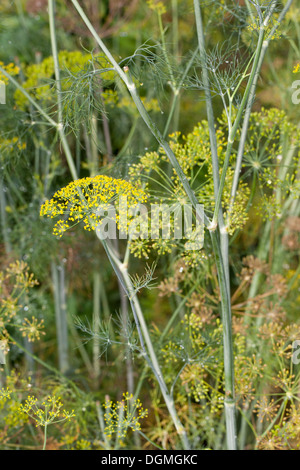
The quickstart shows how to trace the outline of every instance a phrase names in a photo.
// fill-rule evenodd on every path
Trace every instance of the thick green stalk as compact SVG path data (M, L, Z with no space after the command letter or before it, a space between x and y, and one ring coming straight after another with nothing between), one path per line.
M275 33L280 24L284 18L291 5L294 0L289 0L285 6L279 16L277 21L269 33L268 38L264 40L262 45L261 52L255 73L252 85L249 94L248 100L245 111L239 144L236 160L236 163L233 180L231 191L231 197L230 206L228 212L228 219L232 211L237 191L244 152L246 140L249 124L252 106L255 94L260 71L262 66L265 55L272 37ZM274 11L276 3L274 2L270 9L269 18L273 11Z
M104 431L105 431L105 423L103 413L103 411L99 402L98 401L95 403L97 415L100 429L102 436L102 438L105 443L105 448L108 449L109 449L109 443L106 435Z
M48 0L48 6L49 24L50 34L52 53L54 63L55 79L55 83L57 95L58 115L58 123L61 124L63 123L62 105L61 98L61 87L60 70L58 56L57 43L56 39L55 16L55 0Z
M208 72L206 66L206 59L205 42L202 18L200 4L199 0L194 0L194 4L195 16L199 48L199 52L202 68L202 74L205 91L206 108L207 114L207 119L209 128L210 142L212 156L212 160L213 176L215 196L218 194L220 181L219 174L219 164L218 155L216 134L215 129L215 122L210 89ZM221 210L220 213L221 216Z
M256 90L259 75L267 49L272 37L285 16L291 5L293 0L288 0L288 1L280 14L277 21L269 34L268 38L263 41L260 55L253 81L249 94L244 117L236 160L236 164L231 191L231 198L228 213L228 220L230 219L238 187L242 163L249 124L252 106ZM247 420L249 412L246 412L245 417L242 417L240 441L241 446L243 449L246 439ZM252 282L249 294L249 298L253 298L256 294L261 276L258 272ZM261 247L264 253L266 252L267 242L269 238L269 232L270 224L268 222L265 228L264 236L262 239ZM269 19L275 8L276 2L271 7L268 17ZM265 256L261 254L258 257L263 260Z
M43 450L46 450L47 436L47 423L45 423L44 428L44 437Z
M205 97L207 117L209 131L213 173L214 193L215 200L217 200L219 192L220 186L219 167L218 148L214 115L212 100L210 89L210 85L208 73L206 65L206 57L205 40L201 9L199 0L194 0L194 5L196 25L199 49L199 53L202 64L202 74L205 91ZM228 254L229 246L228 233L225 227L222 206L220 205L218 213L218 223L221 248L224 269L226 277L228 296L230 296L230 286L229 263L229 252Z
M69 368L68 340L67 312L66 308L65 287L65 282L64 269L62 265L58 266L53 262L51 264L52 274L52 278L54 297L55 305L56 327L58 348L59 370L64 374Z
M211 238L217 266L221 297L221 304L223 328L224 363L225 379L225 411L226 427L227 445L228 449L236 449L236 423L234 393L234 364L231 325L230 281L229 266L229 245L228 234L224 226L224 220L222 207L220 204L218 212L218 224L219 232L211 232ZM194 0L194 7L200 57L202 64L202 74L205 90L205 95L207 115L209 130L213 172L214 194L216 201L220 190L219 165L217 141L214 115L210 90L209 78L206 66L206 60L205 41L201 10L200 4L199 0Z
M60 70L58 56L57 43L56 39L55 18L55 0L48 0L48 5L49 23L52 53L54 64L55 77L55 81L57 97L58 121L57 127L61 140L64 149L71 174L74 180L78 178L76 169L72 155L65 135L63 123L63 115L61 95L61 85Z
M101 288L100 281L101 281L100 276L100 272L99 274L96 270L93 275L93 329L96 333L99 329L100 323L100 286ZM99 339L96 334L93 340L93 365L94 379L97 385L100 375L100 348Z
M96 176L99 172L99 161L98 152L97 139L98 141L97 116L95 112L94 112L91 118L90 126L91 128L91 155L92 159L90 163L90 176L92 177Z
M223 355L224 359L225 389L225 397L224 402L225 410L226 426L227 446L228 450L236 450L237 446L236 439L236 419L234 381L234 366L233 345L232 336L231 313L231 308L230 297L228 293L225 270L223 265L222 254L217 232L211 232L211 239L216 262L220 290L223 332Z
M5 250L7 254L11 252L11 246L8 229L6 219L6 202L4 186L4 182L2 177L0 174L0 216L2 231L3 238L5 249Z
M212 225L216 225L221 204L222 196L225 184L225 181L230 158L235 140L236 135L240 125L245 108L248 102L249 95L251 91L254 79L255 79L258 64L260 59L263 42L265 33L264 26L261 26L259 33L259 37L258 42L256 49L254 61L249 79L234 123L229 133L227 147L221 176L220 180L220 184L218 194L216 200L215 208Z

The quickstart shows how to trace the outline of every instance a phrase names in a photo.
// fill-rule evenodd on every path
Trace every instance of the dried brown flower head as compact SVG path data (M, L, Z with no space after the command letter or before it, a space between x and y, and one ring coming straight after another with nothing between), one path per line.
M168 296L169 296L174 293L179 294L181 293L181 290L176 279L172 277L169 278L164 280L158 285L159 293L159 297Z
M289 250L294 251L298 251L300 246L299 242L299 238L297 233L290 233L285 235L284 235L282 239L282 244Z
M48 2L48 0L27 0L26 9L28 13L32 15L36 15L42 12L47 12Z
M267 421L271 421L276 415L279 408L279 404L275 403L274 399L269 400L266 396L263 396L255 405L254 412L257 413L259 418L260 422Z
M261 438L258 438L257 443L257 449L260 450L283 450L285 447L285 445L280 437L271 432L268 432L265 437Z
M300 232L300 217L294 216L289 216L286 220L286 225L289 230L297 232Z

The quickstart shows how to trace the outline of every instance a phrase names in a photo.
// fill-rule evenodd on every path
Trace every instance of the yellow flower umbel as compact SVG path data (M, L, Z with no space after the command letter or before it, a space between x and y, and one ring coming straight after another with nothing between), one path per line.
M29 272L29 266L23 261L17 260L0 272L0 352L5 355L9 350L10 336L9 331L11 326L18 329L27 340L31 341L39 340L41 335L45 334L43 331L43 321L33 316L30 319L24 316L24 311L30 310L30 307L20 303L26 298L26 294L39 283L34 278L33 274Z
M69 412L64 409L60 397L48 396L41 406L38 405L38 399L32 396L28 396L26 400L24 406L22 403L20 406L20 411L26 414L30 417L36 422L36 426L46 426L50 424L61 422L68 420L75 416L74 411Z
M96 230L102 218L97 214L100 207L105 210L118 198L122 197L126 199L126 207L122 210L126 210L136 207L138 204L146 201L146 194L140 189L136 188L131 184L124 180L101 175L83 178L70 183L65 187L56 192L52 198L43 204L40 211L40 215L52 218L59 216L65 216L58 220L53 229L53 234L60 236L72 225L84 221L84 229L89 230ZM119 229L120 214L121 209L116 210L116 222ZM127 216L128 225L130 220L130 215L122 214Z
M18 74L20 70L19 67L12 63L7 64L7 65L0 61L0 65L9 75L13 76ZM8 84L9 80L8 79L5 75L0 72L0 81L5 82L3 83Z
M300 63L299 63L295 65L293 71L293 73L297 73L300 72Z
M122 401L118 401L115 403L110 400L107 400L104 405L106 412L104 417L106 426L104 432L107 438L110 439L113 433L117 433L119 439L126 437L129 429L133 431L141 431L141 426L140 421L148 416L148 410L143 408L142 404L139 399L134 399L132 394L127 392L123 394Z
M156 11L159 15L163 15L167 10L163 2L162 1L152 0L148 0L147 3L148 7L152 10Z
M52 424L62 423L66 421L70 421L75 416L74 410L70 411L65 410L61 401L60 397L49 396L39 405L38 399L33 396L28 396L24 404L20 404L19 411L24 415L26 415L34 421L36 425L36 427L40 426L44 427L44 439L43 450L47 449L46 448L47 436L47 427Z

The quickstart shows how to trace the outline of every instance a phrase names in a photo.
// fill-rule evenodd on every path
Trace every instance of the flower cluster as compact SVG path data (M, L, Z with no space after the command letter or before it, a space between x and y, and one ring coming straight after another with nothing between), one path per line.
M23 308L22 302L26 294L27 298L32 288L39 283L34 278L33 274L29 272L29 269L25 261L18 261L10 263L6 269L0 273L0 333L1 347L5 355L8 350L9 338L8 327L14 327L21 331L22 335L30 341L40 339L41 334L44 334L43 329L44 326L43 322L32 316L31 320L26 317L22 318L21 311L26 311L30 308L27 305Z
M294 66L293 73L298 73L300 70L300 63L298 63Z
M0 389L0 400L4 400L9 399L11 398L11 394L12 392L7 386L6 390L5 388Z
M213 212L215 202L213 178L213 170L211 158L209 130L207 121L202 121L186 136L178 132L169 135L169 144L199 202L208 214ZM168 205L170 209L170 226L175 234L176 227L174 222L178 223L178 216L180 212L186 222L185 208L190 204L178 176L173 168L168 169L168 157L161 147L158 152L148 152L140 158L138 163L131 165L129 173L131 179L138 187L146 187L152 197L153 201ZM199 266L205 261L206 256L200 247L201 229L205 230L198 224L194 213L192 213L191 223L187 224L189 230L182 230L182 237L178 240L176 236L165 238L161 236L155 240L133 240L130 248L132 253L138 257L148 256L151 249L159 254L171 253L174 248L179 249L182 255L190 266ZM248 219L247 208L247 203L249 199L250 190L247 182L241 180L230 214L226 213L231 203L231 188L234 175L234 166L228 169L223 196L223 205L227 219L226 223L228 231L231 234L244 227ZM226 150L227 123L220 121L216 134L220 160L224 161ZM194 241L193 236L197 237L200 245L195 249L191 249L189 241ZM157 229L162 232L163 224L162 219ZM196 229L200 229L198 235Z
M70 224L76 224L83 220L85 230L96 230L102 220L99 214L99 209L106 210L118 199L127 203L123 205L119 204L116 213L116 220L118 227L127 230L132 216L129 213L129 209L135 208L138 204L146 201L146 193L124 180L101 175L83 178L70 183L65 187L56 192L50 200L45 201L40 210L40 215L52 218L59 216L64 216L64 219L60 218L54 227L53 233L58 236L62 236L65 231L70 227ZM126 227L120 220L126 220ZM126 211L125 215L122 211Z
M48 426L46 425L62 422L70 419L75 416L74 409L70 412L65 410L61 401L60 397L48 396L39 406L38 399L33 396L28 396L26 400L24 406L22 403L19 408L22 413L26 414L36 422L36 426Z
M150 9L157 12L158 15L163 15L167 10L163 2L162 1L154 0L147 0L147 4Z
M20 140L18 137L14 137L11 139L1 139L0 142L1 153L4 151L13 151L15 148L19 150L23 150L26 148L26 144L24 142L20 142Z
M19 408L20 406L19 402L15 398L14 392L11 387L10 387L0 389L0 411L5 410L1 416L4 422L6 427L11 428L21 427L28 422L28 416L21 412Z
M23 72L26 79L22 85L35 99L40 100L49 101L51 98L51 86L50 81L54 74L54 60L52 56L46 58L38 63L29 65L24 68ZM80 51L60 51L58 57L59 62L62 70L68 70L70 73L75 74L79 72L91 59L91 54L84 54ZM21 91L16 90L15 95L15 99L16 105L22 109L26 107L28 103L26 98Z
M115 403L108 399L104 404L106 412L104 417L106 426L104 432L109 439L113 433L117 433L119 438L125 438L129 428L133 431L140 431L141 427L140 420L146 418L148 415L148 410L143 408L142 404L139 399L134 400L133 395L127 392L123 394L123 400Z
M39 321L37 318L33 317L31 319L25 318L23 323L20 327L20 331L22 332L22 336L27 338L29 342L40 339L41 335L45 335L45 332L43 331L44 325L44 321L43 319Z
M266 37L270 40L278 39L281 37L281 33L278 31L279 27L275 32L271 31L273 30L273 25L271 24L266 27L265 28L265 33ZM257 22L250 23L247 28L250 32L254 32L254 31L258 32L259 31L261 27L258 20ZM280 23L276 20L274 20L273 23L278 26L280 26Z
M0 60L0 65L9 75L13 76L18 75L20 70L18 66L17 67L14 63L10 63L6 65L1 61ZM2 81L6 84L8 84L8 79L4 74L0 72L0 81Z
M296 125L291 122L284 111L273 108L269 109L262 108L260 112L253 112L250 118L248 134L247 140L245 145L243 171L246 176L252 174L254 179L252 182L253 191L258 188L261 193L261 197L255 204L256 212L261 216L263 220L269 220L275 218L280 218L282 214L282 198L288 196L297 199L300 193L299 182L295 174L294 165L289 166L287 163L288 155L288 150L294 154L294 163L297 164L300 156L299 152L300 132ZM260 138L258 142L257 138L258 134ZM281 197L278 196L281 191Z
M40 438L44 433L44 448L51 450L57 450L61 448L70 449L73 443L80 439L88 438L85 429L79 427L83 414L86 420L86 414L83 410L86 405L86 396L82 395L83 402L78 402L79 396L72 394L68 388L69 384L61 382L50 377L41 377L33 381L26 371L18 372L12 368L10 375L5 375L4 387L0 389L0 434L1 450L15 446L17 437L22 435L22 441L17 445L22 449L30 445L34 448L40 449ZM50 437L48 428L53 423ZM33 423L37 429L34 433Z
M64 110L66 114L66 118L71 118L76 109L78 111L82 104L78 105L78 99L84 102L94 102L94 98L90 94L91 88L97 87L101 84L101 99L97 105L113 108L120 108L131 114L137 115L137 111L132 100L109 87L114 77L114 73L111 69L110 65L104 57L98 54L94 55L77 51L60 51L58 55L58 59L61 71L61 86L63 94ZM54 65L54 61L52 56L45 58L37 63L28 65L23 67L23 72L26 79L22 85L31 96L38 101L51 102L55 97L55 88L53 85ZM160 108L157 99L142 98L147 111L160 112ZM23 110L28 104L28 100L20 90L16 90L14 97L17 106ZM11 63L7 71L12 74L16 74L18 70L13 68Z

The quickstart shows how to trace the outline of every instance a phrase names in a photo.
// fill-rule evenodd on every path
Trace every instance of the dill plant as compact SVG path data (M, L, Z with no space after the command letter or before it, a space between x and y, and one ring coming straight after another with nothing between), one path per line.
M228 254L228 237L226 238L227 229L223 224L223 219L221 203L229 161L236 135L241 122L243 112L248 104L249 108L255 90L253 86L255 78L258 74L263 42L268 35L273 35L273 29L270 33L267 30L275 5L271 3L265 12L258 3L253 2L259 25L259 34L256 49L251 61L251 72L246 69L241 79L249 77L246 89L244 93L235 119L232 121L231 114L233 98L239 88L240 83L233 87L235 93L230 93L231 88L226 87L229 100L229 111L228 120L229 132L224 162L220 180L219 176L219 163L216 143L210 92L208 88L208 77L205 71L203 79L206 87L206 100L211 142L212 159L214 170L215 207L211 222L205 213L202 221L209 229L217 265L220 286L223 323L224 327L224 354L226 399L225 404L227 428L227 438L228 448L236 449L234 382L234 372L231 327L231 319L229 285ZM191 188L187 178L171 148L160 133L146 111L137 93L135 85L130 76L130 71L128 66L121 69L92 26L79 4L74 0L73 3L100 47L120 77L124 82L144 121L159 143L164 149L190 201L196 210L197 199ZM194 1L197 31L199 43L200 56L205 62L205 47L200 5L198 1ZM218 223L221 229L221 241L220 245L216 234ZM162 14L160 4L150 4L157 9L159 18Z
M20 412L26 414L30 417L36 422L36 426L44 426L44 439L43 450L47 449L46 448L47 438L47 429L49 425L54 424L60 423L70 419L75 416L74 411L69 412L63 409L63 404L60 399L60 397L57 398L52 396L47 397L42 403L40 407L37 402L37 398L30 396L29 395L25 402L25 404L20 406Z
M283 423L288 422L291 441L297 420L293 391L298 378L290 384L289 374L281 363L276 377L282 388L276 399L268 400L268 384L260 384L268 357L263 341L257 344L258 355L249 356L257 329L265 337L260 310L280 315L280 303L276 297L277 292L285 293L284 281L258 262L246 259L247 267L240 275L241 285L232 293L234 281L230 261L235 239L242 234L254 205L266 220L258 257L269 257L269 263L276 272L275 253L277 248L275 237L278 217L293 210L299 191L295 168L298 162L299 133L297 127L291 125L282 113L275 110L251 112L261 67L268 48L276 38L292 2L288 1L277 12L277 2L246 1L244 8L233 2L193 2L198 46L183 63L182 71L170 53L163 26L165 6L162 2L148 1L149 8L157 15L160 42L154 46L146 43L125 59L120 60L108 49L76 0L71 1L104 55L58 53L54 20L54 2L49 0L49 10L52 56L26 70L27 79L22 85L2 66L1 72L17 89L17 102L45 120L43 125L52 128L55 136L60 138L71 177L74 181L57 192L51 206L51 192L45 181L41 215L67 215L73 224L84 218L87 228L92 228L93 210L102 194L97 185L94 194L84 182L108 181L112 187L115 179L95 175L99 170L95 150L95 123L100 115L104 123L107 110L119 106L134 117L129 140L120 151L121 156L126 153L140 116L158 143L160 149L142 155L126 174L136 188L137 194L148 194L153 201L190 202L196 209L198 202L204 203L205 213L198 214L206 228L204 249L199 252L186 252L183 245L160 239L155 242L129 240L122 257L118 247L101 241L119 282L120 294L125 293L130 302L137 332L138 343L130 342L132 352L139 352L156 379L183 447L207 446L221 448L225 431L228 449L237 449L236 408L242 423L239 436L241 447L246 443L250 428L259 448L269 445L279 448L283 446ZM128 266L132 254L147 259L154 253L176 261L174 270L171 262L170 276L159 284L160 297L173 295L176 303L168 324L161 334L153 332L158 353L153 346L138 293L152 282L155 270L149 269L140 278L129 274ZM207 117L186 136L178 132L181 95L185 89L203 98ZM172 100L171 109L162 132L158 128L151 113L159 110L158 100L140 98L144 78L159 84L159 88L170 87ZM233 49L219 46L210 49L206 38L219 17L232 19L231 37L236 43ZM80 161L75 162L67 135L70 128L76 136L81 125L89 157L85 167L91 174L87 179L79 179ZM290 354L281 343L286 337L284 330L273 332L283 349L273 349L274 356L287 362ZM179 317L184 332L176 331L177 340L165 341ZM105 350L110 341L108 331L100 326L99 338ZM168 430L171 446L179 445L166 417L163 422ZM260 281L265 275L270 288L268 293L260 293ZM152 394L154 412L160 414L157 389ZM223 110L216 120L213 95ZM62 219L56 233L61 235L69 226ZM35 90L30 89L30 70L36 73ZM149 435L153 441L161 440L161 432L156 429ZM259 418L253 426L248 411L255 411ZM242 60L236 56L241 44L246 48ZM66 64L68 78L61 80L62 68ZM204 430L205 439L199 443L199 429ZM71 187L73 200L64 199ZM262 424L267 416L270 422L262 431ZM247 327L252 331L251 339L247 341ZM201 402L202 411L192 405ZM249 315L244 323L238 316ZM257 193L261 195L259 203L255 205ZM173 1L174 19L178 12ZM260 393L263 397L257 401L255 393ZM48 85L54 72L55 81ZM291 406L290 416L287 411L288 402ZM170 129L177 131L166 137ZM191 311L190 315L183 314L185 309ZM120 186L130 184L120 180ZM290 275L297 278L297 270ZM298 333L296 328L289 338ZM292 144L288 135L294 135ZM130 337L130 328L125 336Z

